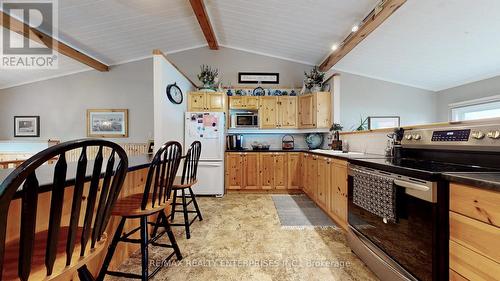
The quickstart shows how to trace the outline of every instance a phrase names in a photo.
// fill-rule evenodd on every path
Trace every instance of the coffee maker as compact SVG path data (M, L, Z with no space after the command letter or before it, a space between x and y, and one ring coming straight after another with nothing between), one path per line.
M244 150L243 145L243 135L241 134L233 134L231 135L227 135L226 140L226 149L229 150Z

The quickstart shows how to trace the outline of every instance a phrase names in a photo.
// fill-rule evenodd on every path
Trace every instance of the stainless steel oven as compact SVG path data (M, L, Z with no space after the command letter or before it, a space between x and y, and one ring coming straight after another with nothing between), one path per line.
M394 157L371 159L351 159L349 164L348 189L348 218L349 228L347 236L350 247L374 272L382 280L398 281L402 280L439 281L449 279L449 194L450 186L443 175L449 173L484 173L500 171L500 144L499 123L486 125L460 126L443 129L420 129L408 130L398 135L401 145ZM391 192L384 196L396 196L394 200L379 206L375 203L387 198L376 195L388 191L387 182L391 183ZM389 210L389 221L374 213L380 213ZM357 194L353 194L355 182ZM366 181L368 177L376 182ZM368 201L373 205L365 205ZM379 185L378 180L384 183Z
M438 222L437 211L437 182L423 180L369 168L352 165L349 168L349 194L348 219L351 233L365 240L365 245L370 245L371 251L379 251L376 257L387 263L392 263L392 269L398 272L398 277L392 276L390 271L383 267L383 276L388 276L387 280L433 280L434 242L437 238L438 232L437 226ZM396 191L396 221L392 222L382 218L360 207L353 203L353 195L352 173L354 169L368 173L393 178Z
M230 118L231 116L231 128L258 128L259 126L259 119L258 112L253 112L249 111L251 112L235 112L231 113Z

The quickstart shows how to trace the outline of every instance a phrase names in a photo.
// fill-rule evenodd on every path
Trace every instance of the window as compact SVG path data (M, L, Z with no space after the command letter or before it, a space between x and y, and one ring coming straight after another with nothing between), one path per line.
M450 113L451 121L461 121L481 119L492 118L500 117L500 96L486 98L453 104L450 105Z

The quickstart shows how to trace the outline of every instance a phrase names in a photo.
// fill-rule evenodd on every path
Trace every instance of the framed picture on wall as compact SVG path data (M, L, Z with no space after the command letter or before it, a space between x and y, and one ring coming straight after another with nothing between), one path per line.
M238 75L238 83L243 84L260 84L258 83L267 84L279 84L279 73L263 73L243 72L239 72Z
M38 116L14 116L14 137L40 137L40 117Z
M128 109L87 109L87 136L90 137L117 138L124 138L128 137Z
M368 129L371 130L377 129L392 128L396 128L400 126L400 117L398 116L370 116L372 117L368 117Z

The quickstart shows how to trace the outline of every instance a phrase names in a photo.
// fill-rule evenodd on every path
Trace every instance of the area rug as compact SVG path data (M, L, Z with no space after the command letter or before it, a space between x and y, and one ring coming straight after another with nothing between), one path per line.
M305 195L272 195L273 202L277 211L280 222L283 227L294 228L304 228L327 227L336 227L335 223L311 200Z

